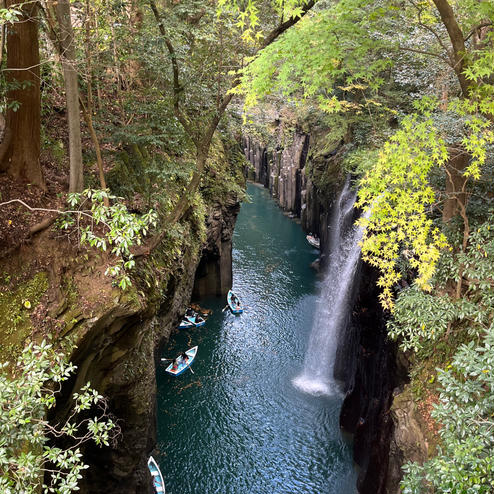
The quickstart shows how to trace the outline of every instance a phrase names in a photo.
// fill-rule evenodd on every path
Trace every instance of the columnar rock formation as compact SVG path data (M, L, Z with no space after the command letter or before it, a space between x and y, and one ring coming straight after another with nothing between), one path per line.
M224 204L217 202L211 210L206 220L207 232L207 239L206 244L202 251L201 260L195 274L195 280L193 294L193 298L199 298L211 295L225 295L232 286L233 279L232 268L232 240L236 217L240 209L240 204L234 200L227 200Z
M199 264L211 266L210 282L197 281L203 293L225 292L231 285L231 239L240 204L232 198L211 206L207 224L207 244L202 252L194 218L183 223L184 251L170 263L169 252L164 248L159 247L139 263L138 272L133 286L125 292L111 286L111 280L98 271L92 272L92 265L84 272L73 271L73 265L63 262L71 257L68 252L63 256L54 246L48 232L34 238L31 251L40 265L49 271L50 287L46 294L46 309L60 321L68 321L64 328L64 334L70 334L77 346L69 359L78 366L77 374L64 387L64 391L50 417L55 422L61 422L70 408L69 396L87 382L108 398L110 411L122 432L112 447L99 448L91 445L85 448L85 461L91 466L85 473L81 487L81 493L112 494L116 492L124 494L152 494L153 490L147 464L147 460L156 442L156 373L160 371L160 347L166 343L190 301ZM22 255L22 248L19 254L19 262L28 262Z
M307 160L310 142L310 135L296 131L290 144L282 148L278 146L274 151L270 151L257 141L249 137L243 139L244 150L246 159L253 165L252 179L256 182L262 184L269 189L271 194L286 212L300 218L303 228L308 232L319 234L320 228L321 216L324 212L317 198L317 193L313 184L307 175Z

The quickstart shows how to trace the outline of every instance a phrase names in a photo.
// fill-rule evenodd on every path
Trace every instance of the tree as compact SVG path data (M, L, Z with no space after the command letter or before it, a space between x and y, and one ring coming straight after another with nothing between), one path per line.
M369 218L363 218L360 223L366 228L363 242L363 258L381 270L382 304L387 309L393 308L393 288L400 277L397 264L403 251L407 251L411 267L418 271L418 282L423 289L430 289L429 281L446 242L429 213L440 196L446 198L442 218L448 221L458 211L464 223L462 250L466 245L470 229L466 211L469 182L479 177L486 158L487 147L493 140L493 108L488 103L494 95L492 82L493 60L492 2L468 3L454 7L445 0L436 0L432 3L409 0L404 8L392 1L384 3L365 0L342 0L303 18L298 26L259 54L244 70L239 91L246 96L247 106L256 104L259 98L276 90L314 100L328 113L352 113L357 116L365 111L388 119L397 110L388 107L389 73L393 66L399 64L405 52L421 58L422 70L428 70L423 63L431 57L443 61L445 70L453 73L456 80L447 90L460 97L449 97L441 103L435 94L428 94L401 118L402 127L385 145L369 143L369 147L381 147L378 153L371 155L361 176L358 206L371 211ZM441 191L431 187L431 177L439 167L444 171L446 185ZM453 117L464 125L458 132L441 122ZM456 293L461 292L461 274Z
M6 125L3 142L0 149L0 170L5 171L14 178L46 188L39 161L40 149L40 130L41 112L40 89L40 65L38 27L38 3L29 1L8 0L6 6L19 12L19 17L9 24L7 31L7 88L8 86Z
M442 425L440 433L442 441L442 447L436 456L422 465L410 462L404 466L405 477L402 484L404 494L417 494L432 492L439 494L458 493L487 494L494 490L494 459L492 452L494 445L493 433L494 429L494 395L492 391L494 384L492 373L494 362L494 333L492 325L479 348L474 341L462 346L447 370L441 371L439 377L442 387L439 403L435 407L433 415Z
M238 79L232 76L231 66L239 66L230 52L230 65L224 60L220 61L216 71L204 71L204 58L197 57L198 52L204 56L211 51L211 41L207 37L203 46L197 47L200 40L191 33L189 59L182 60L166 27L165 20L169 17L160 15L155 0L147 0L151 9L168 52L172 73L173 108L175 116L194 145L196 162L192 176L182 196L176 204L169 220L177 222L189 208L191 199L198 187L205 167L214 134L233 97L233 93L229 91L239 83ZM286 20L281 19L266 35L259 48L267 46L302 18L314 4L313 0L300 3L300 9ZM187 19L186 23L194 28L203 17L213 22L214 30L221 30L222 19L213 11L204 10ZM181 61L188 70L200 69L203 77L189 79L188 87L189 91L185 90ZM204 88L215 89L206 98L204 93L195 94L189 90L200 82ZM218 36L219 52L222 56L226 56L225 46L220 46L225 38L225 29L222 36ZM153 248L161 240L158 235L149 247Z
M110 440L114 439L118 431L114 423L110 420L106 402L103 397L89 387L89 383L73 395L74 403L72 412L63 424L51 425L46 418L47 411L54 407L63 382L67 380L77 367L67 363L62 353L56 353L50 344L43 342L38 345L30 344L24 349L15 366L11 366L7 363L0 364L0 422L1 426L0 453L0 490L5 494L25 493L30 494L49 493L68 494L78 489L78 483L86 466L83 462L80 446L93 439L98 445L109 445ZM54 445L54 441L62 437L71 442L64 450ZM99 410L95 417L88 417L87 412L92 406L97 406ZM81 412L85 414L83 418L77 418Z
M70 4L69 0L49 1L49 7L53 12L58 24L58 30L56 31L56 45L58 49L64 76L69 134L70 173L69 178L69 192L81 192L84 186L80 121L79 94L78 74L76 69L75 40L72 25Z

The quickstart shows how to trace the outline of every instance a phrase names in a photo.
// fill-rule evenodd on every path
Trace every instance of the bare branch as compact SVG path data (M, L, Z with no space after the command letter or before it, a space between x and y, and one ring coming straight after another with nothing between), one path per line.
M447 48L439 34L430 26L422 22L421 15L424 9L418 5L414 0L408 0L413 6L417 10L418 20L418 25L423 28L430 32L436 39L440 45L447 54L453 64L453 59L451 54L451 50Z
M0 203L0 207L8 205L17 202L31 211L41 211L46 212L55 213L59 215L68 214L75 214L85 216L93 220L95 220L93 216L87 212L80 210L66 210L64 211L55 209L31 207L23 201L19 199L14 199ZM111 227L104 221L99 219L99 223L103 224L111 231Z
M402 50L416 53L438 58L444 62L451 66L451 64L449 58L443 56L435 53L417 49L401 46L399 46L399 50Z
M476 31L485 27L488 27L493 25L493 22L491 21L485 21L475 26L470 32L464 39L465 43L469 38L474 35Z
M267 35L262 44L260 50L266 47L274 41L289 28L295 24L304 16L306 15L315 4L315 0L311 0L306 4L304 6L301 15L296 17L292 17L286 21L281 23Z

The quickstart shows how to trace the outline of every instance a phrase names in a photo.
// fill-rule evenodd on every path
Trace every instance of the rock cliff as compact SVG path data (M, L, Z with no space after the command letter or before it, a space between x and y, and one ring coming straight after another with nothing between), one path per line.
M236 217L240 209L240 204L235 200L231 198L222 203L216 201L211 208L206 221L207 240L202 252L200 262L195 273L195 280L193 294L194 299L212 295L225 295L231 287L233 279L232 268L232 240Z
M156 372L160 372L160 348L169 338L190 301L199 264L214 267L205 284L199 272L197 276L198 292L226 293L231 284L231 241L239 205L235 194L206 206L206 226L203 216L192 211L181 221L179 237L166 237L160 246L138 260L132 286L124 292L113 286L110 278L104 274L108 260L107 255L90 250L85 253L55 230L46 230L32 237L29 244L20 246L0 260L0 269L9 283L8 291L3 292L0 301L10 306L23 306L17 299L29 293L32 308L23 312L15 334L5 325L0 325L3 358L8 358L21 348L26 337L39 340L48 336L71 342L77 345L68 357L77 367L77 373L64 385L63 394L48 419L58 422L66 417L70 409L69 397L87 382L108 398L110 413L122 432L111 447L86 446L84 451L85 461L91 466L85 473L81 487L81 493L142 494L153 492L146 462L156 442Z

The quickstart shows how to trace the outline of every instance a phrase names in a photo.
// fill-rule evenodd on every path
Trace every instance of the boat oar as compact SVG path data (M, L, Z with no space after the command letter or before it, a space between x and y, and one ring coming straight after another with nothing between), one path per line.
M190 365L189 363L189 368L192 374L195 374Z
M222 310L222 312L223 312L230 307L228 306L230 305L226 305Z

